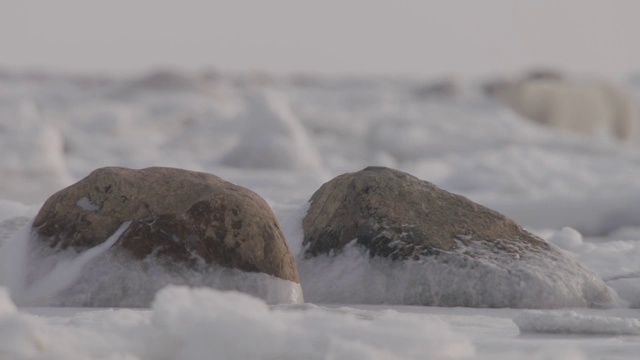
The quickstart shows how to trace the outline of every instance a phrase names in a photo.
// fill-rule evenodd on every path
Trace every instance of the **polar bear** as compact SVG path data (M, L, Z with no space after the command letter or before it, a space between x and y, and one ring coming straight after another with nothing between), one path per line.
M497 81L485 86L485 91L490 95L522 116L533 121L565 131L588 135L593 135L604 130L608 134L624 142L630 141L634 135L637 114L636 105L628 94L623 88L608 82L595 80L583 81L571 80L556 76L528 76L516 81Z

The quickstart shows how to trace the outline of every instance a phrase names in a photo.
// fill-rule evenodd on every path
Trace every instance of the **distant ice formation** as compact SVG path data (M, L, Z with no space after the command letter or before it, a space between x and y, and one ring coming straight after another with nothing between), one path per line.
M19 109L0 108L0 180L0 199L14 200L29 204L37 203L50 194L71 183L72 179L66 168L63 137L57 127L42 117L34 103L28 101L20 104Z
M324 173L321 157L298 118L294 115L286 98L281 94L273 92L254 93L247 98L247 111L239 120L245 122L245 127L235 147L228 152L222 160L223 164L234 167L245 168L288 170L308 171L318 173Z

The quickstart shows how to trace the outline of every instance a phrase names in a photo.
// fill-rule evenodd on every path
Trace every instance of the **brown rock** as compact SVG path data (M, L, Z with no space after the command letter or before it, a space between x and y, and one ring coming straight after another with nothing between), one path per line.
M54 194L47 200L34 221L33 226L42 241L48 242L51 247L72 248L82 251L102 243L125 222L131 221L130 225L112 247L125 250L136 258L141 259L152 254L160 258L190 266L205 263L252 272L261 272L295 282L299 282L296 266L275 217L266 202L255 193L209 174L170 168L155 167L138 170L114 167L109 167L96 170L79 182Z
M509 243L519 243L543 250L550 249L547 243L524 230L512 220L497 212L475 203L462 196L447 192L428 182L396 170L380 167L369 167L361 171L342 175L326 183L312 196L310 209L303 221L304 237L303 244L307 246L305 256L310 257L339 250L353 240L368 249L371 256L389 257L393 259L411 259L460 249L473 240L493 242L503 251L516 253L520 250Z

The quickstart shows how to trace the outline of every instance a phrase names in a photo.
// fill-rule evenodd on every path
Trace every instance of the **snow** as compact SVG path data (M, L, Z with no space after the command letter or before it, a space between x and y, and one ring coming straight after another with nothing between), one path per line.
M473 83L465 84L464 93L453 99L416 96L417 80L312 78L302 82L278 75L261 82L242 74L218 74L214 77L180 76L162 78L164 91L137 86L129 79L104 79L17 75L0 78L0 287L0 358L95 359L297 358L362 359L416 359L424 357L450 359L635 359L640 351L640 336L635 331L640 314L640 139L624 146L609 138L565 134L530 122L484 98ZM171 166L212 173L263 195L275 213L300 268L301 286L260 274L249 274L227 269L166 273L157 263L135 263L120 254L104 251L83 266L82 257L71 251L56 253L32 242L30 223L47 197L102 166ZM544 270L547 259L532 259L512 275L488 263L476 262L476 271L428 261L400 265L364 257L355 246L335 257L303 258L301 222L313 192L331 177L372 165L383 165L399 169L507 214L560 249L602 279L621 300L588 310L589 290L568 264L555 276ZM461 306L572 307L563 311L384 305L393 302L409 302L429 291L435 305L443 296L457 300ZM522 281L526 290L519 300L512 297ZM96 206L88 199L77 204L86 210ZM96 307L114 301L122 307L102 309ZM630 82L636 100L640 100L640 88ZM168 284L196 286L164 288Z
M321 303L399 304L444 306L542 308L601 306L613 306L608 297L609 291L595 274L583 273L582 268L570 259L546 258L534 252L527 253L523 259L516 259L511 255L499 255L492 252L490 243L481 243L470 247L471 256L455 252L444 254L435 259L428 257L415 261L397 263L387 259L369 258L368 253L351 242L345 251L335 256L324 256L308 259L296 258L306 301ZM552 275L549 271L550 267L555 270Z
M204 356L223 359L418 359L429 353L432 359L469 359L474 353L474 347L466 336L453 332L448 324L437 319L421 319L394 312L380 312L370 319L362 319L348 312L342 314L317 308L303 310L283 308L271 309L262 301L241 293L225 292L202 288L170 287L159 291L149 311L113 310L94 310L77 313L66 323L56 324L54 320L17 311L4 290L0 295L0 334L13 335L0 337L0 354L5 358L28 358L41 354L50 359L108 358L113 359L200 359Z
M18 299L26 299L27 303L36 304L42 303L40 299L64 292L74 284L88 265L95 262L96 258L110 249L124 232L129 228L131 221L124 223L108 238L102 243L81 253L72 259L66 261L57 259L52 269L46 272L42 278L35 281L29 285L28 289L24 289L24 293L14 292L14 297ZM35 263L41 259L36 259Z
M454 308L444 312L442 308L418 307L398 307L396 311L379 307L344 307L336 308L313 305L284 305L270 307L258 299L236 292L223 292L206 288L192 288L172 286L164 289L157 294L149 310L116 309L86 309L16 308L4 289L0 290L0 357L14 359L41 357L49 359L200 359L204 357L230 359L423 359L427 356L432 359L565 359L634 358L640 348L636 334L638 319L625 319L625 313L612 313L607 316L596 316L577 312L557 313L523 311L519 316L510 309L486 309ZM560 341L562 337L536 337L528 332L521 334L519 329L540 320L577 331L569 341ZM614 334L619 341L611 341Z
M515 317L514 320L522 333L578 334L599 335L640 335L640 320L631 318L620 318L596 316L585 315L579 314L573 311L560 313L545 312L539 311L528 311Z
M248 97L248 111L235 121L244 121L245 128L238 141L237 145L226 154L222 160L223 164L234 167L263 169L267 168L308 171L321 175L324 171L320 156L309 138L304 128L292 112L286 98L281 94L267 92L252 95Z
M212 266L204 266L192 269L175 265L168 267L159 259L148 258L141 262L135 261L120 252L109 250L131 223L126 221L103 243L79 253L72 249L62 250L51 248L32 233L30 220L9 240L0 253L0 284L8 288L14 301L21 306L49 306L102 307L108 306L129 307L149 307L157 291L169 284L181 284L193 286L209 286L217 289L241 291L259 298L271 304L292 304L304 302L303 291L299 284L262 273L252 273Z
M96 211L100 209L100 207L96 204L91 201L87 196L85 196L78 200L77 205L81 208L86 211Z
M367 321L348 316L320 312L313 309L304 312L270 311L265 304L244 295L231 293L224 294L202 289L168 288L159 293L152 307L151 323L171 336L179 339L185 348L172 349L175 355L169 358L195 358L209 348L215 349L221 358L273 358L282 357L294 359L307 358L370 358L374 356L391 356L399 358L418 358L427 352L437 358L459 358L472 355L473 349L467 340L451 332L447 325L437 320L424 322L394 314L384 314ZM227 329L221 334L208 334L207 329ZM246 337L250 346L234 340ZM380 328L386 328L391 331L379 332ZM386 349L383 353L379 353L378 348ZM217 343L212 345L212 337Z
M47 121L40 120L40 116L32 103L23 103L15 106L20 110L0 108L0 140L2 144L2 161L0 161L0 198L17 201L35 202L60 188L69 184L72 179L65 166L63 140L59 130Z

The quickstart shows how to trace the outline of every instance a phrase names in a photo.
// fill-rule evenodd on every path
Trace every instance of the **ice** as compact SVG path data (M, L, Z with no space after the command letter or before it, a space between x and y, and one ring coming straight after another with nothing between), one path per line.
M269 307L264 302L241 293L172 286L159 291L149 310L109 309L16 309L4 290L0 290L0 308L9 309L0 314L0 357L12 359L42 358L53 359L199 359L203 358L246 359L422 359L518 359L633 359L640 347L636 333L638 320L612 314L597 316L570 311L552 313L511 310L454 308L447 310L424 307L403 307L393 310L377 307L365 310L352 307L331 308L307 305ZM571 329L573 338L562 338L563 334L554 334L555 338L537 337L522 329L535 323L548 324L535 329Z
M466 336L456 333L443 321L432 318L422 318L394 312L384 312L369 320L360 319L348 313L342 314L315 309L304 310L270 309L264 302L241 293L216 291L211 289L179 287L166 287L157 294L150 311L146 313L132 312L127 310L86 312L76 315L67 323L56 325L34 316L16 312L5 291L0 293L2 308L7 310L0 314L0 334L7 335L0 338L0 355L11 358L29 358L37 355L51 359L82 359L86 358L195 360L210 357L223 359L422 359L427 353L431 359L468 359L473 357L475 349Z
M153 305L152 323L172 335L184 341L193 358L199 353L205 353L198 347L209 347L213 338L225 347L219 347L222 358L320 358L330 357L345 358L367 358L371 355L381 356L390 355L399 358L418 358L429 352L434 358L460 358L473 354L473 348L465 339L457 336L448 329L446 324L436 321L423 322L393 314L384 315L369 322L352 317L313 311L307 313L271 311L262 303L240 294L229 294L224 297L217 293L202 289L189 290L184 288L163 289L159 294ZM206 328L229 329L215 336L207 333ZM251 339L249 347L232 340L240 337ZM180 349L173 349L176 358L180 358ZM379 354L378 350L387 348L387 354ZM388 328L390 332L379 332L380 328Z
M11 217L5 220L0 221L0 249L4 244L4 243L10 239L13 235L16 232L26 224L30 222L30 217L24 216L14 216L16 217Z
M554 312L528 311L514 318L514 321L523 333L577 334L600 335L640 335L640 320L633 318L619 318L596 316L583 315L572 311L568 312Z
M116 232L102 243L81 253L71 249L64 250L51 248L34 234L29 221L9 239L7 244L0 249L0 286L8 287L15 302L21 306L33 306L148 307L157 291L168 284L182 284L194 286L208 286L216 289L241 291L263 299L269 304L300 303L304 301L302 289L299 284L262 273L252 273L210 265L192 269L176 264L169 264L152 257L141 260L133 259L125 253L111 248L128 226L125 222Z
M585 239L581 233L569 226L562 229L541 234L548 241L557 245L573 257L594 271L605 280L605 283L616 291L620 297L632 307L636 308L640 307L640 269L637 265L640 261L640 239L637 228L624 227L606 237Z
M243 117L245 128L236 146L227 153L221 162L225 165L244 168L258 168L307 171L315 172L320 175L324 172L321 158L305 130L291 110L284 95L271 92L252 94L248 99L248 112Z
M100 209L100 207L96 204L91 201L88 197L85 196L78 200L77 205L81 208L86 211L96 211Z
M297 261L306 300L319 303L403 304L414 305L483 307L546 308L599 306L619 306L617 295L609 290L596 275L587 271L569 258L552 257L548 258L535 252L530 252L517 259L510 254L500 255L491 252L491 244L476 244L468 249L474 256L451 252L432 258L426 257L416 261L395 262L388 259L370 257L366 251L353 242L337 255L327 255L306 259L302 256L297 257ZM609 294L614 298L612 303Z
M91 263L99 256L108 251L119 238L128 228L131 222L129 221L124 223L107 239L102 243L81 253L77 256L71 259L58 260L53 267L41 278L28 285L23 294L14 291L14 296L16 301L23 302L27 304L46 304L46 299L56 296L67 289L76 282L81 275L85 267ZM37 267L37 265L28 264L32 267ZM37 261L40 259L32 259Z
M2 150L0 157L0 198L32 204L40 202L46 196L71 183L72 179L66 167L64 156L64 141L59 131L54 125L40 117L36 111L33 104L22 105L28 107L17 114L10 112L4 115L0 106L0 142Z
M21 203L16 201L6 200L0 200L0 221L1 221L18 216L22 215L27 214L29 207Z
M1 289L0 287L0 317L9 315L13 314L17 312L17 308L10 298L8 290L6 288L2 287Z
M425 358L408 352L394 335L397 331L418 346L425 340L430 354L440 345L404 332L425 326L444 347L466 349L464 354L443 352L442 358L513 359L635 359L640 351L640 337L633 335L521 335L512 320L523 311L504 309L347 304L343 302L385 303L429 295L440 302L445 295L473 305L519 301L511 297L520 277L527 274L528 299L519 299L520 306L583 305L588 301L579 294L579 278L565 268L557 278L541 270L546 263L540 258L536 270L528 264L512 279L485 263L477 263L478 273L437 263L390 264L380 259L369 259L352 248L335 258L301 259L302 220L312 193L333 176L379 164L405 171L502 212L536 232L604 280L625 302L615 303L613 309L571 309L579 315L612 318L611 323L626 328L619 319L637 319L640 296L640 156L638 142L622 145L604 138L563 134L529 122L481 95L473 82L463 84L467 91L450 100L418 97L415 90L429 81L408 79L262 76L219 72L209 78L176 73L146 77L123 78L17 73L8 70L0 79L0 282L10 290L11 302L0 296L0 358L105 359L163 359L172 356L212 357L215 350L202 339L219 348L228 345L214 342L223 333L206 317L211 308L179 310L195 322L199 316L208 322L197 345L196 334L158 335L160 330L150 323L154 309L24 308L29 302L20 296L62 264L73 264L79 254L72 252L48 253L46 248L32 248L30 222L48 196L102 166L171 166L212 173L259 193L273 209L300 267L302 287L261 274L248 274L222 269L194 273L186 269L167 274L157 262L133 262L121 254L106 252L92 259L79 273L62 269L53 291L31 305L95 306L116 302L123 306L150 306L157 291L169 284L206 286L247 292L263 300L233 300L263 309L265 303L289 303L306 302L337 301L341 303L270 308L263 316L273 323L260 338L240 314L253 312L252 308L236 307L226 322L231 332L251 334L245 340L228 341L236 351L228 356L243 359L252 341L264 345L262 337L305 358ZM184 290L181 299L221 296L216 306L231 306L225 294L199 296ZM532 291L562 285L558 297L537 297ZM428 294L425 284L444 283L456 278L457 292L432 286ZM273 358L287 358L290 353L272 346L262 350ZM177 329L199 328L179 316L172 325ZM346 329L345 341L328 342L328 336ZM194 344L179 355L175 353L193 335ZM59 292L59 285L79 274L74 283ZM638 82L627 83L640 101ZM92 203L81 201L79 206L92 210ZM26 261L36 255L40 261Z
M582 234L570 227L564 227L547 239L547 241L567 250L577 250L584 246L584 242Z

